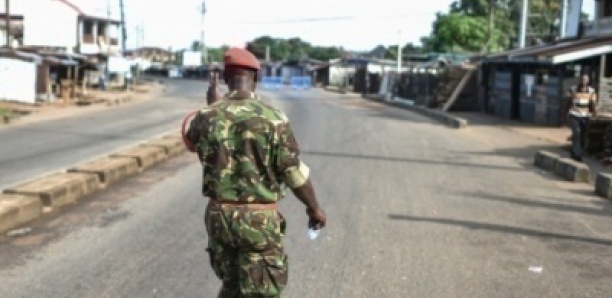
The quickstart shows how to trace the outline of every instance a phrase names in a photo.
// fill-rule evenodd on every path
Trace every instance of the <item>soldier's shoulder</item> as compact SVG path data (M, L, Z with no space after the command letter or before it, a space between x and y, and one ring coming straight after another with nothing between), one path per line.
M284 112L270 103L269 101L263 100L261 98L253 103L257 104L261 109L261 112L262 116L263 116L274 122L287 122L288 118Z
M220 110L218 109L223 109L223 107L227 105L227 101L225 100L220 100L222 101L218 101L210 105L204 107L200 109L200 113L204 115L207 115L216 113Z

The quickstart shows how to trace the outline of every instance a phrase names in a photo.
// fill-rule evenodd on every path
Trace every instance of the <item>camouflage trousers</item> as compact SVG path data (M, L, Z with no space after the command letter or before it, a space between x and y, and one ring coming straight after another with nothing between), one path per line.
M274 210L249 210L244 207L227 205L209 205L206 210L205 217L205 222L209 238L207 250L209 254L211 265L215 273L222 281L223 285L217 298L279 297L288 280L288 269L287 256L284 252L282 242L285 231L285 221L281 214Z

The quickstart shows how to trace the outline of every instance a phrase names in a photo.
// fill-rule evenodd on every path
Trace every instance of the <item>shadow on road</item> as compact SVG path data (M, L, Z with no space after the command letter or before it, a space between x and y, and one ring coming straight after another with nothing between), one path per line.
M392 220L398 220L416 222L422 222L463 227L472 230L482 230L508 234L516 234L533 237L544 238L551 238L559 240L567 240L588 243L608 246L612 246L612 240L593 238L563 234L530 229L503 225L462 220L441 218L431 218L407 215L389 214L388 217Z
M507 197L495 194L477 192L473 193L466 193L461 195L471 198L507 203L524 206L549 209L558 211L580 213L590 215L609 217L612 217L612 205L608 202L603 202L599 208L591 208L583 206L579 206L570 204L565 204L541 201L542 200L536 200L512 197ZM588 194L592 196L592 193Z
M481 164L458 162L451 161L431 160L416 158L387 157L378 155L364 155L345 153L326 152L314 151L302 151L303 154L308 155L323 157L352 159L359 160L368 160L394 162L412 163L447 166L455 166L479 168L502 170L520 171L524 171L526 169L509 166L505 166Z

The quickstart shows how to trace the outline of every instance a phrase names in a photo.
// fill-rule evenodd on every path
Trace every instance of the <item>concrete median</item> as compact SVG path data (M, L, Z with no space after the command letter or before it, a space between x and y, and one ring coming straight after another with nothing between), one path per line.
M137 173L138 173L139 169L138 161L131 157L113 157L115 158L106 157L98 160L92 161L76 167L69 169L68 172L74 172L94 174L97 175L101 187L103 188L115 182Z
M186 148L181 139L172 137L165 138L155 139L150 141L143 144L143 146L147 146L161 148L163 149L168 157L173 157L187 151Z
M163 161L168 158L165 149L158 147L137 145L133 147L120 151L110 155L111 158L122 158L127 157L132 158L136 160L139 168L141 171L146 169Z
M37 196L44 206L52 209L61 208L62 206L74 203L80 198L93 192L101 188L97 175L85 173L57 173L42 178L27 182L12 188L7 189L3 192L6 194L17 194L29 196Z
M38 218L41 216L43 206L41 201L38 197L33 196L10 194L0 194L0 234L4 234L5 232L9 231Z

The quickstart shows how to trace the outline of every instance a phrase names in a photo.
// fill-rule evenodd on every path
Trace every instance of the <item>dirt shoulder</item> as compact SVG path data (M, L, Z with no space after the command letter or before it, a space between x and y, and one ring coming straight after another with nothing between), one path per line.
M137 85L130 91L119 91L111 90L107 91L93 90L88 91L86 95L67 103L59 99L53 102L29 104L7 101L0 101L0 129L4 129L26 124L52 120L72 117L107 109L123 107L140 102L143 102L159 96L166 88L164 84L157 81L146 81L141 84Z

